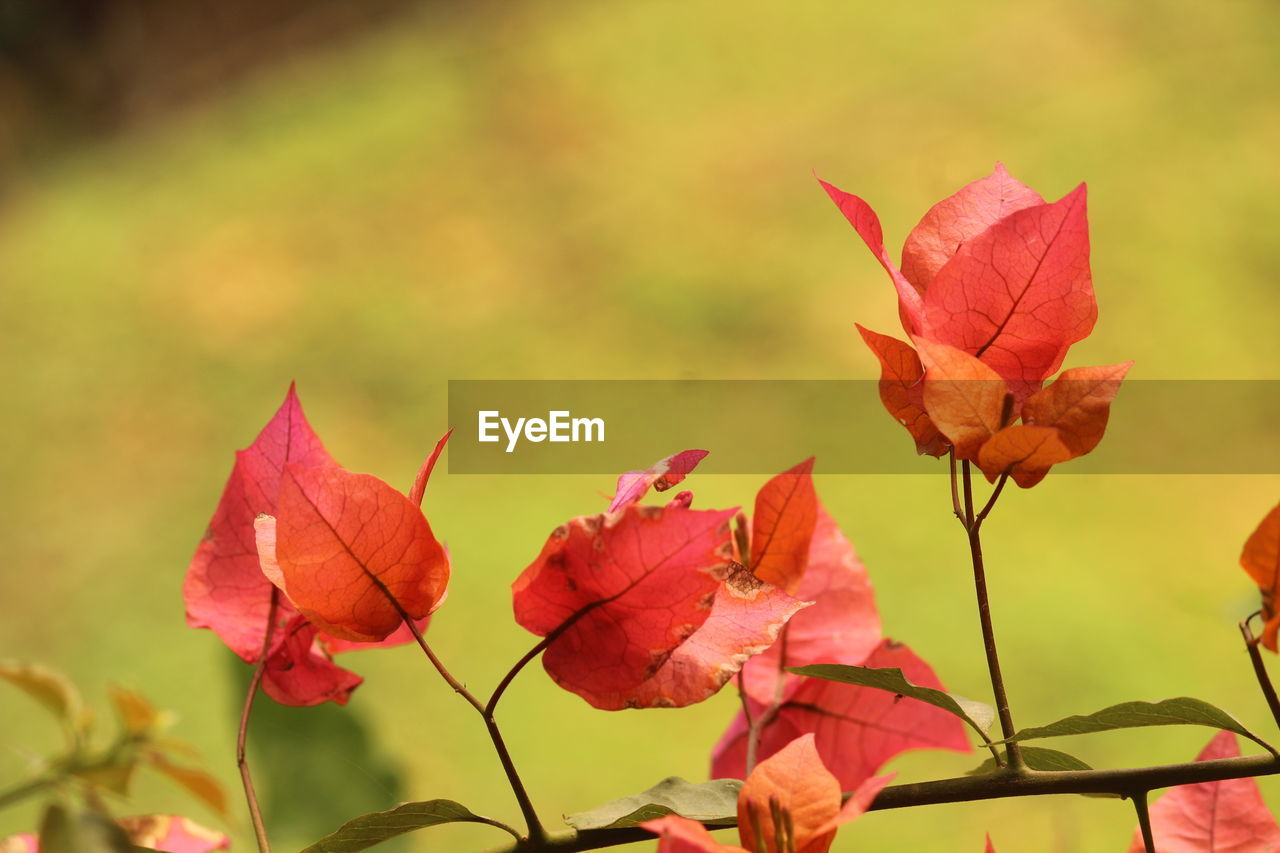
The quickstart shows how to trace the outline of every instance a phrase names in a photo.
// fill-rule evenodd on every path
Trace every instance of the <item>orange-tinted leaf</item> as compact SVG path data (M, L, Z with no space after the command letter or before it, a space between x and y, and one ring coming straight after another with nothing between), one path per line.
M978 458L978 465L992 483L1005 472L1009 472L1016 483L1023 488L1029 488L1041 481L1053 465L1073 458L1073 454L1060 439L1057 428L1019 424L1001 429L982 446Z
M985 849L985 853L996 853L994 846L989 834L986 837Z
M817 500L812 477L814 459L810 458L768 481L757 493L752 521L751 568L758 578L789 593L794 592L804 574L818 512Z
M680 483L709 452L695 449L681 452L657 461L649 469L624 472L618 479L614 497L608 509L609 513L616 512L640 500L651 487L657 491L664 491Z
M669 815L662 818L640 823L641 827L659 836L658 853L747 853L740 847L720 844L704 825L696 821L676 815Z
M966 752L971 750L961 721L945 711L909 697L899 698L886 691L809 677L801 684L762 735L759 754L762 758L770 756L804 733L814 733L819 754L845 790L855 789L872 776L888 759L911 749L938 748ZM945 690L932 668L904 645L886 639L862 664L874 668L898 667L913 684ZM712 778L743 778L746 750L746 722L741 711L713 752ZM750 699L755 714L764 708Z
M1005 217L968 242L937 272L925 294L923 333L930 339L956 347L982 359L1008 381L1012 391L1020 401L1030 395L1061 363L1069 346L1090 334L1097 312L1091 283L1085 185L1081 185L1058 202L1023 208Z
M825 853L833 841L835 829L833 823L841 808L841 787L835 776L827 769L820 757L812 734L805 734L795 739L757 766L746 780L738 799L738 825L743 846L755 853ZM791 850L779 849L775 842L779 830L773 817L781 812L788 816L793 840ZM757 827L765 846L757 846Z
M881 225L876 214L866 202L857 196L847 193L821 180L821 185L890 276L899 297L899 312L904 328L909 335L918 334L924 327L923 303L920 292L902 275L885 250Z
M1255 779L1241 778L1172 787L1150 807L1153 840L1159 853L1265 853L1280 849L1280 828L1264 802ZM1224 731L1218 733L1198 756L1197 762L1240 756L1235 734ZM1129 853L1141 853L1145 850L1140 831L1135 830Z
M380 641L403 624L403 614L416 620L430 614L444 598L450 571L447 556L418 507L378 478L337 468L307 468L291 464L285 466L277 516L275 556L285 592L294 605L314 624L335 637L365 642Z
M336 466L307 422L292 384L283 404L249 447L237 453L234 467L208 529L188 569L183 589L188 626L211 629L244 660L253 663L262 654L273 590L260 569L253 527L255 517L261 513L276 513L282 473L286 463L314 466ZM278 627L293 614L292 607L286 603L277 608Z
M1109 366L1074 368L1063 372L1056 380L1027 399L1022 407L1022 416L1025 424L1057 428L1062 443L1070 450L1072 458L1089 453L1101 440L1108 421L1110 405L1133 361Z
M815 603L795 614L786 625L786 667L796 667L816 663L861 664L880 643L881 624L868 574L850 542L830 515L819 505L818 516L808 555L808 566L801 582L794 594L797 599ZM785 678L783 697L789 697L804 678L781 671L782 643L777 642L766 651L751 658L743 667L744 686L748 695L762 704L768 704L775 695L777 678Z
M554 531L538 557L513 584L515 618L525 629L551 640L543 656L544 668L556 682L599 708L682 706L705 699L735 673L745 655L769 645L786 616L800 605L734 565L728 523L737 510L716 511L628 505L621 512L574 519ZM748 647L727 648L744 639ZM725 618L710 619L719 610Z
M1262 637L1263 645L1273 652L1277 652L1277 631L1280 626L1280 612L1277 608L1277 597L1280 592L1280 503L1268 513L1246 542L1240 559L1241 565L1258 586L1262 597L1262 616L1266 623Z
M1004 425L1005 418L1010 415L1007 384L991 367L969 354L954 347L922 339L915 339L922 361L927 368L924 381L923 398L926 411L933 422L952 444L959 459L975 460L982 445Z
M218 780L206 771L196 768L175 764L160 752L153 752L148 756L151 766L207 805L217 814L227 820L231 819L227 804L226 794Z
M863 339L881 363L881 376L878 387L882 403L893 418L906 428L914 440L919 454L938 457L946 454L949 444L930 419L924 408L923 389L924 368L916 351L906 343L889 336L876 333L856 324Z
M967 185L951 196L935 204L909 234L903 246L902 273L922 295L937 273L959 248L985 231L992 225L1015 211L1045 203L1040 195L1012 177L1000 162L991 174Z

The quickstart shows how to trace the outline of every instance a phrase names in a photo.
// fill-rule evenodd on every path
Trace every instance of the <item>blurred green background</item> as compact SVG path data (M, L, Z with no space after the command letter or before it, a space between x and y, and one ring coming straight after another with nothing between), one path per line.
M184 628L180 582L232 463L296 379L310 419L338 460L404 487L444 427L447 378L863 378L876 371L852 324L895 332L895 305L885 276L815 183L814 171L877 206L892 254L927 206L1001 161L1051 199L1088 179L1100 324L1067 365L1135 360L1138 378L1279 378L1280 162L1280 10L1271 2L713 3L709 2L419 4L260 64L211 91L100 132L47 134L12 155L0 219L1 484L0 656L38 660L69 672L101 706L108 682L134 686L182 717L176 732L199 746L238 804L232 751L246 669L208 632ZM1257 601L1236 561L1243 540L1278 497L1277 477L1089 477L1054 475L1033 491L1010 493L985 527L996 622L1016 717L1025 726L1132 698L1205 697L1274 735L1234 625ZM346 708L262 710L253 753L279 850L297 849L357 811L446 796L502 818L519 817L479 724L412 648L347 657L366 681ZM564 518L600 510L610 479L440 475L427 493L427 514L455 557L451 597L430 628L436 650L469 685L485 692L534 640L511 622L508 585ZM956 692L988 696L963 537L950 515L944 477L821 477L819 493L857 545L873 576L887 631L919 651ZM510 690L500 716L514 754L547 821L677 774L704 779L709 749L735 709L728 692L690 710L605 713L554 687L535 665ZM1041 798L874 814L844 831L836 850L978 851L988 830L1001 852L1124 850L1135 822L1123 802ZM1190 760L1208 739L1208 731L1169 729L1056 743L1098 766ZM23 695L0 691L0 784L10 784L57 734ZM421 832L405 849L467 851L503 842L494 830L449 827ZM142 780L133 809L183 812L216 827L217 818L157 781ZM750 503L759 479L703 476L693 483L701 506ZM895 760L902 781L966 772L980 757L934 754ZM35 805L0 813L0 835L34 825ZM253 848L246 821L233 827L236 850ZM911 453L907 436L884 453Z

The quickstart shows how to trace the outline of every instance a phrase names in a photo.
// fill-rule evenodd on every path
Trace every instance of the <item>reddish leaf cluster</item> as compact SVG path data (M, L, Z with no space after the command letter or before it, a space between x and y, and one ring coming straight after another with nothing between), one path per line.
M805 604L774 585L764 582L735 558L729 523L738 510L693 510L683 495L662 508L636 504L648 487L667 477L667 487L682 478L704 454L700 451L689 451L658 461L649 471L624 473L608 513L571 519L554 531L538 556L513 584L515 621L543 638L543 667L556 682L599 708L678 707L701 701L717 692L749 656L769 646L786 620Z
M333 654L359 648L400 644L414 638L405 617L425 628L425 618L444 600L450 561L417 505L445 439L438 444L419 474L410 499L375 477L343 470L329 455L307 421L292 385L281 407L249 447L239 452L218 506L188 570L184 587L188 625L211 629L246 662L265 660L264 690L280 703L307 706L330 700L343 704L362 679L332 662Z
M1105 431L1110 403L1131 363L1065 371L1050 387L1041 386L1061 365L1070 346L1090 334L1098 313L1091 283L1085 185L1050 204L998 165L991 175L970 184L933 207L906 238L900 270L886 253L879 219L866 202L823 181L822 185L889 274L898 294L900 318L912 344L858 326L863 338L881 363L880 397L891 415L910 432L920 453L939 457L953 448L958 458L976 462L991 481L1008 472L1021 487L1036 485L1053 465L1090 452Z
M815 603L791 618L778 642L745 664L741 677L746 704L713 752L712 777L743 777L747 771L749 721L767 715L771 722L763 728L758 750L761 758L775 754L801 735L812 734L823 760L845 789L852 790L873 776L894 755L917 748L971 749L959 720L934 706L879 690L789 674L785 668L822 663L901 668L910 681L923 686L943 688L930 666L904 645L882 638L880 620L866 571L847 538L818 502L811 478L812 459L768 481L758 494L751 541L751 565L772 565L779 555L778 543L784 543L794 595Z

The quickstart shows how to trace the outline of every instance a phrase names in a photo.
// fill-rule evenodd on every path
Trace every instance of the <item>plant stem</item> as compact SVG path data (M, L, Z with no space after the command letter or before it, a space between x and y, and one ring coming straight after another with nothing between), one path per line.
M271 648L280 591L273 586L262 650L249 686L243 708L236 742L236 759L257 843L260 853L270 853L270 846L246 756L247 733L253 704L264 677Z
M1145 849L1145 853L1156 853L1147 800L1149 792L1144 790L1134 793L1131 797L1138 819Z
M1259 650L1259 640L1253 634L1248 623L1253 617L1252 615L1238 624L1245 643L1246 649L1250 657L1259 686L1278 727L1280 727L1280 700L1273 685Z
M870 810L898 809L928 805L1045 795L1107 794L1132 798L1135 792L1203 782L1280 774L1280 759L1270 755L1255 755L1169 765L1119 769L1068 771L1003 772L886 787L870 806ZM639 828L617 829L559 833L546 839L542 850L570 853L654 840L655 835ZM520 846L499 847L500 853L518 853ZM707 826L711 830L731 828L726 826Z
M481 716L525 821L531 842L535 849L541 849L546 833L516 768L493 714L492 707L496 705L497 691L489 706L482 703L460 682L449 671L431 649L412 618L405 612L397 600L384 587L384 592L400 613L421 649L441 676L451 688L465 699ZM519 669L515 668L500 687L504 687ZM527 661L522 660L518 667L522 667Z
M0 794L0 808L9 806L58 783L61 777L56 775L47 775L24 782Z
M748 713L748 726L745 765L745 775L749 775L755 766L761 738L764 730L774 720L782 705L787 673L786 668L788 625L784 625L779 636L779 661L773 697L769 705L753 720ZM746 700L744 696L743 704L746 709Z
M950 488L953 512L961 524L968 530L968 522L965 514L962 508L959 496L956 460L954 448L951 448L948 453L948 457L950 478Z
M1007 479L1007 474L1002 476L991 497L980 512L975 516L970 462L966 459L962 465L964 512L971 556L980 623L989 673L1001 726L1003 738L1008 739L1016 733L1004 684L991 615L980 534L981 525L993 507ZM1008 742L1005 748L1010 768L1015 770L1022 769L1023 763L1018 743Z

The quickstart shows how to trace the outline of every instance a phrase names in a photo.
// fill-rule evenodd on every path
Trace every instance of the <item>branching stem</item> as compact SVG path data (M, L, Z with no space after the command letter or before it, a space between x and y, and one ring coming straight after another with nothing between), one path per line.
M1251 615L1239 623L1239 628L1244 639L1246 648L1251 660L1257 681L1275 721L1280 728L1280 699L1270 678L1259 649L1259 639L1253 635L1249 623L1255 614Z
M249 686L243 708L237 736L236 759L257 843L260 853L270 853L270 846L246 756L247 733L253 704L264 677L270 654L280 593L273 587L262 650Z
M1003 738L1008 739L1016 733L1003 680L991 616L980 533L981 525L994 506L1008 479L1007 473L1001 477L987 502L980 511L975 513L972 483L971 463L966 459L961 465L963 490L963 519L969 542L979 617L987 663ZM1015 771L1023 766L1020 748L1016 742L1008 742L1005 747L1009 767Z
M1137 816L1144 845L1145 853L1156 853L1147 799L1149 792L1144 790L1134 793L1131 797Z

